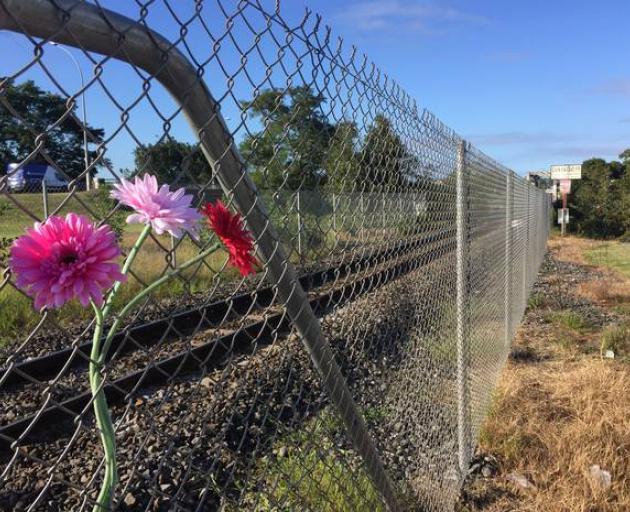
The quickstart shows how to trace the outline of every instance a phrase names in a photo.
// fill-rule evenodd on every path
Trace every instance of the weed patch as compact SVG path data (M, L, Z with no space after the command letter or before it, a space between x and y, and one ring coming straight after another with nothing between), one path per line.
M583 316L576 312L571 310L563 310L559 311L552 311L545 316L547 321L556 325L580 333L587 331L591 326L590 324Z
M538 309L543 307L547 305L547 300L545 296L541 294L532 294L528 299L527 305L528 309Z
M361 466L352 461L352 457L336 447L334 440L343 429L330 412L322 411L318 417L304 424L300 431L284 436L274 443L272 455L262 458L258 463L256 469L258 483L257 488L249 491L244 498L245 509L263 512L286 510L309 510L325 512L353 512L358 510L385 511L382 503L370 480Z

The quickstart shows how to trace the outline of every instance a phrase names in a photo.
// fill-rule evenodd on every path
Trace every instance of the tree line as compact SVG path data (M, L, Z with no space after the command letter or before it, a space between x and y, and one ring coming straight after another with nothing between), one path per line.
M239 144L239 150L248 162L250 173L258 188L274 190L282 189L289 190L322 188L341 192L377 190L384 191L419 188L428 189L438 186L430 169L422 167L385 116L376 114L364 134L352 120L332 122L326 114L326 99L306 85L283 90L269 89L261 92L254 99L241 102L241 106L251 119L250 127L258 126L257 130L249 131ZM76 178L84 170L83 133L81 125L67 115L68 110L76 111L77 105L72 105L62 96L43 90L30 80L20 84L8 83L3 94L11 109L0 107L0 163L2 173L7 163L23 161L36 148L36 137L46 131L43 149L35 160L45 162L43 151L69 179ZM579 233L589 236L630 238L630 148L613 161L595 158L584 161L582 168L582 179L574 181L569 204L573 223ZM198 145L169 138L165 138L156 143L136 147L134 151L134 168L125 172L128 177L149 170L163 182L182 186L208 184L212 179L212 171ZM98 156L93 146L105 140L105 131L100 127L88 126L91 136L90 160ZM98 167L110 163L101 156Z
M572 182L572 193L569 200L569 208L578 233L587 236L605 238L620 238L630 241L630 148L622 152L619 156L619 160L607 161L600 158L594 158L584 161L582 165L582 178Z
M254 99L241 102L241 106L259 130L249 131L239 144L239 150L248 163L251 176L258 187L276 190L282 188L286 190L325 188L338 191L393 190L400 186L411 187L420 185L419 165L385 115L376 115L365 133L361 134L358 126L351 120L331 121L325 113L325 98L306 85L283 90L269 89L261 92ZM69 179L76 178L84 169L83 131L81 125L67 115L68 110L76 111L77 105L71 105L62 96L43 90L30 80L19 84L9 83L4 94L12 109L0 108L0 163L4 169L7 163L23 161L36 147L35 138L46 131L44 148L32 161L46 162L45 153ZM134 151L134 169L122 171L129 177L150 169L163 182L182 185L207 184L212 178L212 172L198 145L166 137L155 143L136 147ZM91 134L89 155L92 160L98 156L93 147L104 140L105 132L102 128L87 126ZM111 163L101 157L96 168Z

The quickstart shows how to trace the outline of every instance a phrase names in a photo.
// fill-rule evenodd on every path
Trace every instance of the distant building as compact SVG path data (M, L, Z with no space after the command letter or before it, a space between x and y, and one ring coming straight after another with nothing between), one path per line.
M548 189L552 184L549 170L543 170L541 171L531 171L527 173L526 177L527 181L534 182L537 187L543 189Z

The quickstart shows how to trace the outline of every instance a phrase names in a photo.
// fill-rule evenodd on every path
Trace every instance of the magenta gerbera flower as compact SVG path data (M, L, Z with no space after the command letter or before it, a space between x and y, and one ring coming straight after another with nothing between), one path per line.
M156 177L151 175L146 175L142 178L136 177L133 183L124 179L114 186L111 196L121 203L134 209L136 213L127 216L127 223L135 223L150 224L155 233L160 235L166 232L178 238L187 232L197 239L198 224L202 217L196 209L191 206L192 195L186 195L185 190L181 188L174 192L170 191L169 185L162 185L159 189Z
M74 298L78 299L83 306L88 306L91 300L98 305L102 305L104 292L117 281L123 281L127 278L120 271L119 264L115 261L121 254L115 235L109 226L105 225L98 228L85 216L69 213L66 217L52 216L43 223L37 223L22 236L14 241L10 250L9 267L16 277L16 286L34 299L34 307L39 310L44 307L59 307Z

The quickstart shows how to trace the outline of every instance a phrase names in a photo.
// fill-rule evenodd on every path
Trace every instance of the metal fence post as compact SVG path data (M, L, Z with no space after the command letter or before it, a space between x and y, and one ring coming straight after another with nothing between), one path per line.
M176 239L175 237L171 235L170 239L170 256L171 260L170 263L172 267L172 268L176 268L177 266L176 243Z
M513 204L513 179L512 172L510 171L506 174L505 207L506 211L505 240L505 343L506 347L510 346L511 340L512 322L511 318L512 308L512 229L512 220L513 214L512 210Z
M525 205L526 203L525 212L525 242L523 252L523 268L522 291L524 310L527 306L529 274L529 268L528 261L529 257L530 229L530 187L529 182L526 181L526 198Z
M58 0L54 3L35 0L5 0L0 11L0 28L21 32L26 31L30 36L48 39L75 47L80 46L83 50L116 57L146 71L164 86L180 105L187 121L199 139L202 150L224 191L244 217L248 227L254 235L258 255L267 267L269 278L276 284L278 297L282 300L285 310L295 326L328 395L342 419L349 437L360 455L373 482L391 511L400 510L397 497L366 424L356 405L330 347L324 336L319 322L298 279L296 271L287 256L265 208L220 112L220 107L198 74L198 69L169 41L149 28L119 14L90 3L77 3L73 0ZM71 17L62 17L59 12L73 12Z
M466 171L466 141L459 141L457 151L456 178L456 324L458 411L458 455L460 475L462 479L467 475L470 452L470 437L471 433L470 422L469 371L470 341L469 323L468 262L469 257L468 186L468 177Z
M540 218L540 209L542 206L540 199L540 192L537 188L536 192L534 206L534 210L536 218L536 254L535 258L536 262L536 268L538 268L539 257L540 253L541 239L540 235L541 231Z
M384 235L386 234L386 202L385 193L382 193L382 198L381 202L382 210L382 224Z
M296 199L297 221L297 247L299 260L301 264L303 259L302 242L302 222L300 202L300 192L299 189L296 193Z
M49 216L49 200L48 196L47 185L45 179L42 179L41 185L42 191L43 209L44 217L46 220Z
M360 239L364 242L366 237L365 230L365 213L364 196L363 189L360 193L360 210L361 228L361 232Z
M332 222L333 230L337 232L336 212L336 196L334 192L332 194Z

